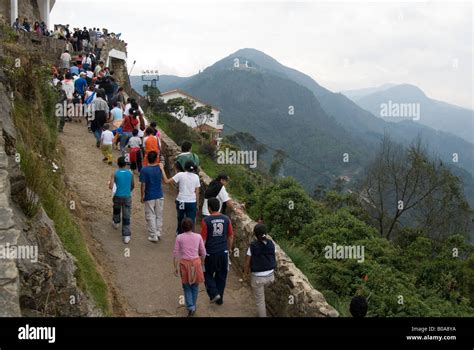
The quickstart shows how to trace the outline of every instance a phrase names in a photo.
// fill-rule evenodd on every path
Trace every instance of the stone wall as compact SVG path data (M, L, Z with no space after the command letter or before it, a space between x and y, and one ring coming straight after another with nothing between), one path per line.
M37 0L18 0L18 16L21 21L26 17L32 26L35 21L40 21L40 13ZM1 14L9 25L10 23L10 0L0 0L0 16Z
M323 295L312 287L306 276L297 268L285 252L276 244L277 248L277 266L275 283L270 286L266 290L266 297L267 307L273 316L288 317L338 317L338 312L331 306L326 301ZM253 229L256 224L244 211L243 206L236 202L236 208L240 209L239 212L227 210L232 221L234 230L234 246L239 249L239 257L233 257L233 264L237 265L242 272L246 251L253 237ZM165 158L166 170L168 174L172 174L172 169L175 157L180 153L180 148L172 139L162 132L162 151ZM201 170L200 175L203 192L207 187L212 179Z
M8 169L8 155L5 153L2 123L0 121L0 317L13 316L21 316L19 297L19 291L20 287L19 278L19 273L15 259L7 259L5 255L5 249L8 247L13 247L17 246L20 231L15 228L15 224L13 218L13 211L10 200L10 185Z

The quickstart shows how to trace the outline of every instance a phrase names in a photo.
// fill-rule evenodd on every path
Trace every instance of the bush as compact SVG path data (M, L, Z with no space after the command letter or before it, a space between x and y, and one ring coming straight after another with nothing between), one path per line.
M208 143L204 143L199 146L199 153L208 156L212 159L215 159L217 149L215 145Z

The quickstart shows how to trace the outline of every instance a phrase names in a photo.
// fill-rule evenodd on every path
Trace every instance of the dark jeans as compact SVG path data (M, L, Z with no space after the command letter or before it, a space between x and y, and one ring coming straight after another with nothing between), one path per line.
M60 118L59 116L59 123L58 130L59 132L63 132L66 120L66 117L61 116Z
M129 140L133 135L132 136L132 132L123 132L120 136L120 150L123 156L125 154L126 150L126 148L125 148Z
M131 236L130 225L130 217L131 213L132 197L123 197L113 196L113 222L118 225L122 220L122 236Z
M219 294L223 300L224 291L226 283L226 279L228 271L228 253L222 253L224 254L212 255L207 255L204 262L205 270L204 274L205 280L205 284L206 290L211 300Z
M141 150L136 153L136 161L134 162L130 162L130 169L133 170L137 169L139 173L141 171L142 167L142 159Z
M96 139L97 142L100 142L101 140L102 130L103 129L99 128L94 131L94 135Z
M193 222L193 232L194 230L194 225L197 212L197 207L196 202L190 203L180 202L176 200L177 219L178 221L177 234L181 234L183 232L181 228L181 224L182 220L186 217L191 219Z

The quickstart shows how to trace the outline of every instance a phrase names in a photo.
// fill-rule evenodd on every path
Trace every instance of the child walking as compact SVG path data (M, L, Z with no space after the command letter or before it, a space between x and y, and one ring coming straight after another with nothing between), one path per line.
M104 124L103 129L101 136L101 149L104 156L103 162L107 162L110 165L112 165L112 149L114 140L114 136L113 134L109 129L109 124Z
M142 156L141 152L142 146L142 141L140 137L138 137L138 131L139 130L135 129L131 132L133 136L129 139L127 146L128 149L129 147L129 155L130 169L133 171L138 170L138 173L140 173L142 168Z
M116 189L113 198L113 225L115 229L118 229L121 221L122 221L122 232L123 242L127 245L130 241L131 235L130 226L130 222L132 199L131 195L134 188L134 181L132 172L126 168L126 164L125 157L119 157L117 162L119 169L112 174L109 183L109 187L112 191L115 185Z
M274 270L276 267L275 244L267 237L266 225L262 224L257 224L254 229L254 233L256 240L252 241L248 249L245 264L244 272L247 277L251 271L251 285L253 289L256 302L258 317L266 317L265 292L264 287L274 282Z
M173 253L174 261L175 276L181 276L182 285L184 292L186 305L188 312L188 317L193 316L196 311L197 298L199 291L199 283L204 283L204 278L202 266L206 252L201 235L193 232L192 230L194 223L190 218L184 218L181 224L182 234L177 236L176 239Z

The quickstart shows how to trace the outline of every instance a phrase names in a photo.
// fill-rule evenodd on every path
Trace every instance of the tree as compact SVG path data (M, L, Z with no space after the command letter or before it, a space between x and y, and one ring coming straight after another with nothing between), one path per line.
M211 121L214 116L212 112L212 108L208 105L196 107L196 102L186 98L175 98L167 101L166 105L169 113L173 113L177 119L182 120L185 116L194 118L197 130L202 133L205 125Z
M144 85L143 87L143 91L145 92L148 103L154 112L160 112L165 110L165 106L164 102L161 98L161 93L159 89L155 86Z
M200 106L192 110L192 112L190 116L194 118L196 125L197 129L202 133L204 129L204 126L210 122L211 122L214 116L212 112L212 108L210 106L206 105L207 106Z
M359 190L361 202L374 220L379 230L380 235L388 239L392 238L395 231L404 224L424 227L428 230L436 230L438 235L447 235L457 232L465 232L468 226L469 208L462 192L460 183L458 178L452 175L448 168L440 161L430 159L426 150L422 146L420 138L406 148L395 143L387 137L383 138L380 150L375 159L368 168L366 179ZM440 223L448 232L442 232L439 228ZM452 214L461 221L453 220Z
M171 113L175 115L177 119L181 120L182 119L186 116L192 114L192 110L194 109L195 103L192 101L186 98L174 98L172 99L171 99L166 102L166 106L169 113Z
M262 218L274 236L285 238L294 237L298 235L304 225L310 222L317 214L318 208L318 204L313 201L297 181L292 178L283 178L275 184L259 190L255 197L256 201L251 209L251 213L254 218Z

